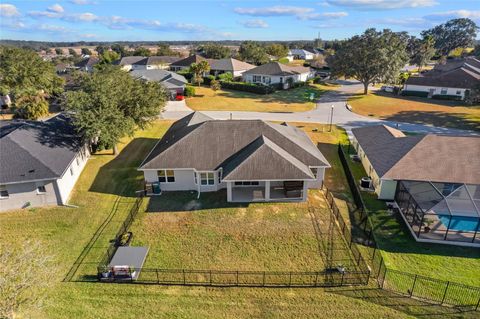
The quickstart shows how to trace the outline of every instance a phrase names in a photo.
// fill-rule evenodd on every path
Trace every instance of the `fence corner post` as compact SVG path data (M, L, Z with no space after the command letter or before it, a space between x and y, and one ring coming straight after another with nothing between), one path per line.
M442 299L440 303L440 305L443 305L444 301L446 297L450 282L451 281L447 281L444 293ZM480 302L480 297L479 300Z

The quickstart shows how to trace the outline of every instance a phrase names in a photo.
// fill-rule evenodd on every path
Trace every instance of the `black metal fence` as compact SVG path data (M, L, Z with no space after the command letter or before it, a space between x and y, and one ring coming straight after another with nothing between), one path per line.
M117 277L113 276L108 280L116 282L123 282L141 284L180 285L219 286L260 287L328 287L347 286L364 285L368 283L368 278L364 272L354 271L341 272L337 271L302 272L294 271L286 272L264 271L237 271L215 270L168 269L140 268L142 269L131 269L131 276L124 276ZM136 275L138 275L137 279L131 279ZM136 274L133 272L140 272Z
M116 241L123 233L127 232L131 225L135 219L139 211L144 198L142 193L135 201L123 223L119 228L115 236ZM103 272L104 268L108 266L109 263L113 257L117 249L117 242L112 242L107 249L100 262L98 266L98 271L99 273Z
M387 268L375 239L372 222L369 217L369 212L365 205L359 189L356 183L347 161L347 157L340 143L338 146L338 153L348 181L357 209L354 213L359 214L359 228L363 234L362 247L363 255L370 266L372 271L372 277L376 278L378 284L381 288L412 297L440 304L445 304L455 306L472 308L476 310L480 310L480 287L470 286L420 275L405 272ZM325 193L328 203L331 208L334 215L337 219L344 236L350 243L352 251L354 254L361 254L358 245L359 240L354 240L351 227L347 226L338 208L330 191L326 189Z

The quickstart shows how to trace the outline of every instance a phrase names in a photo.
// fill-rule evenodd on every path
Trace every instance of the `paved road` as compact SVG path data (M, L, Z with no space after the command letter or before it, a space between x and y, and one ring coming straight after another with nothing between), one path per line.
M272 112L209 111L202 112L211 117L217 119L259 119L273 121L306 122L323 123L329 123L333 104L333 124L337 124L343 127L349 132L352 128L370 125L386 124L400 129L405 131L419 133L431 133L455 135L479 135L478 132L447 128L436 127L427 125L405 123L403 122L385 121L360 115L349 111L346 107L346 102L349 96L363 89L363 85L356 81L338 81L341 87L336 90L329 91L320 97L314 110L303 112L286 112L282 113ZM186 106L184 101L179 102L169 102L161 116L166 119L177 119L187 115L193 111Z

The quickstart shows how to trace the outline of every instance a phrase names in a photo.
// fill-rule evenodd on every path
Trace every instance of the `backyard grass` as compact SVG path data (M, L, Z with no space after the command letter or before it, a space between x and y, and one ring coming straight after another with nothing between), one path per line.
M446 101L429 99L417 97L406 97L380 92L377 92L366 95L359 94L349 99L349 103L352 107L354 112L366 116L370 116L386 120L412 123L425 124L436 126L480 131L480 106L465 106L462 102L454 101Z
M196 95L186 99L187 106L197 111L209 111L213 110L224 111L245 111L268 112L299 112L311 110L315 107L315 102L309 100L310 94L314 94L316 99L325 92L333 88L330 86L316 84L288 90L283 90L277 91L271 94L263 95L246 92L230 90L219 90L215 92L209 88L205 87L195 87Z
M92 156L77 183L70 202L80 208L55 207L6 212L0 214L0 250L6 247L12 247L25 240L41 242L45 254L53 257L50 273L51 284L46 293L46 299L42 308L32 307L23 308L18 314L19 318L226 318L309 318L323 316L331 318L411 318L427 316L438 318L473 318L479 313L471 312L462 313L459 309L437 306L406 297L402 297L374 287L353 287L322 289L304 289L216 288L118 284L103 284L83 281L94 280L97 264L134 200L133 192L141 187L141 174L136 169L140 162L170 125L170 122L158 121L149 129L137 132L133 138L124 140L119 144L120 155L114 156L107 152ZM71 281L63 282L65 277L76 263L79 267ZM252 214L261 214L255 211L264 205L254 206ZM106 220L110 220L104 230L100 227ZM322 141L322 134L310 132ZM335 137L324 135L326 140L333 141ZM97 241L90 243L95 234L99 234ZM337 161L326 154L331 164ZM177 210L173 204L166 209Z

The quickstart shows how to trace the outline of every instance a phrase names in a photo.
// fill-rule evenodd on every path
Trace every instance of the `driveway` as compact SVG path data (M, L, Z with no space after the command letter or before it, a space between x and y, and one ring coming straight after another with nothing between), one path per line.
M216 111L204 111L203 113L215 119L260 119L270 121L309 122L328 124L332 115L332 123L340 126L346 129L349 134L352 128L368 125L374 125L385 124L390 126L399 128L400 130L417 133L431 133L455 135L479 135L478 132L457 129L437 127L426 125L380 120L375 118L362 116L352 112L346 108L346 102L351 95L363 89L363 85L357 81L339 81L337 81L341 86L336 90L328 91L320 97L314 110L303 112L292 112L288 113L264 112ZM161 116L166 119L178 119L187 115L194 111L186 106L185 101L176 101L172 102L168 102ZM332 114L332 105L333 107L333 117Z

